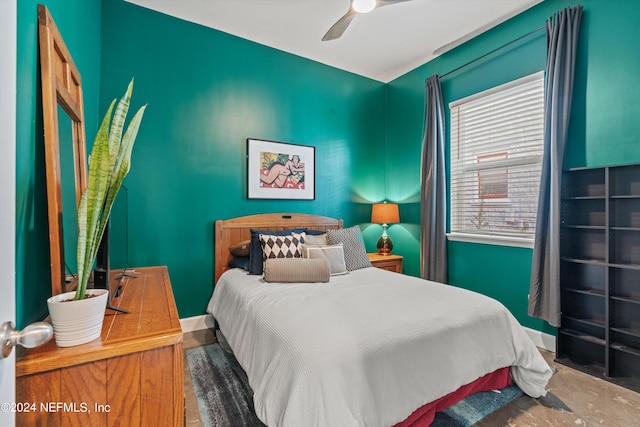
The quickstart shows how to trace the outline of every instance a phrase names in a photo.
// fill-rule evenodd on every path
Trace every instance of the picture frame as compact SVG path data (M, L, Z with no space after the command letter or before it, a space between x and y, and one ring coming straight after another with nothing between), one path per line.
M315 200L315 147L288 143L249 138L247 138L247 199L274 199Z

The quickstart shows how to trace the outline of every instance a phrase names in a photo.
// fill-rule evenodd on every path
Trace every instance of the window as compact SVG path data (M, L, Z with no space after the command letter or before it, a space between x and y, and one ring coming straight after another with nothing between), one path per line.
M508 168L500 168L498 169L492 168L490 169L482 169L478 170L478 198L481 199L508 198ZM477 157L478 163L496 160L508 160L508 152L503 152L503 153L480 155Z
M540 72L535 74L466 98L450 104L451 122L451 237L469 236L474 240L479 237L491 240L513 240L525 243L534 239L543 146L544 104L544 74Z

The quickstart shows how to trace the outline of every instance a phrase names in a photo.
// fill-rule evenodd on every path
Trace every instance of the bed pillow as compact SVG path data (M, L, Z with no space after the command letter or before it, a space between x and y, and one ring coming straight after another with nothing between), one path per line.
M305 233L305 239L304 243L309 245L318 246L324 246L328 245L328 243L326 233L318 234L319 235L309 234L309 230L308 229Z
M309 235L321 235L326 234L326 231L322 230L320 230L306 229L305 232Z
M264 280L268 282L299 283L328 282L330 278L330 267L327 259L281 258L273 258L265 260L264 273Z
M241 242L229 248L231 254L235 256L236 257L248 257L250 254L250 240L246 240L246 241Z
M367 255L361 231L358 225L346 229L330 230L327 231L327 240L330 245L335 245L339 243L343 243L344 254L346 266L348 271L351 271L372 266L372 265Z
M291 233L293 234L283 236L267 234L260 234L259 237L262 248L264 260L275 258L302 258L302 242L304 237L304 233Z
M231 259L228 264L228 267L233 268L238 268L249 271L249 257L247 256L245 257L236 257Z
M281 235L289 235L294 232L299 233L304 232L305 228L295 228L297 229L292 229L280 231L260 230L256 229L250 229L251 238L250 239L250 255L249 274L263 274L263 268L264 258L259 237L260 234Z
M302 245L302 253L304 258L313 259L325 259L328 261L332 275L344 274L348 273L345 262L343 247L343 243L335 245L314 246L305 244Z

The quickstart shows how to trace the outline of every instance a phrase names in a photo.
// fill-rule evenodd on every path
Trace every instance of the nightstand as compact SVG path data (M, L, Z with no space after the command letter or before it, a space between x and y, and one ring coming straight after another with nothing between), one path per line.
M402 269L403 257L399 255L390 254L385 256L377 253L367 253L368 257L374 267L382 269L399 273L402 273Z

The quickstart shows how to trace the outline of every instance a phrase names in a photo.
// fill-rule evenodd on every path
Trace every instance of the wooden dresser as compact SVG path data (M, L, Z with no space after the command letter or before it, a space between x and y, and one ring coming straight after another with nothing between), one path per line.
M184 426L183 336L166 266L135 269L136 278L122 279L121 295L111 304L132 311L128 314L107 310L103 326L101 338L80 346L60 348L52 341L41 347L24 351L16 360L16 402L30 404L29 410L16 414L16 424L20 426Z

